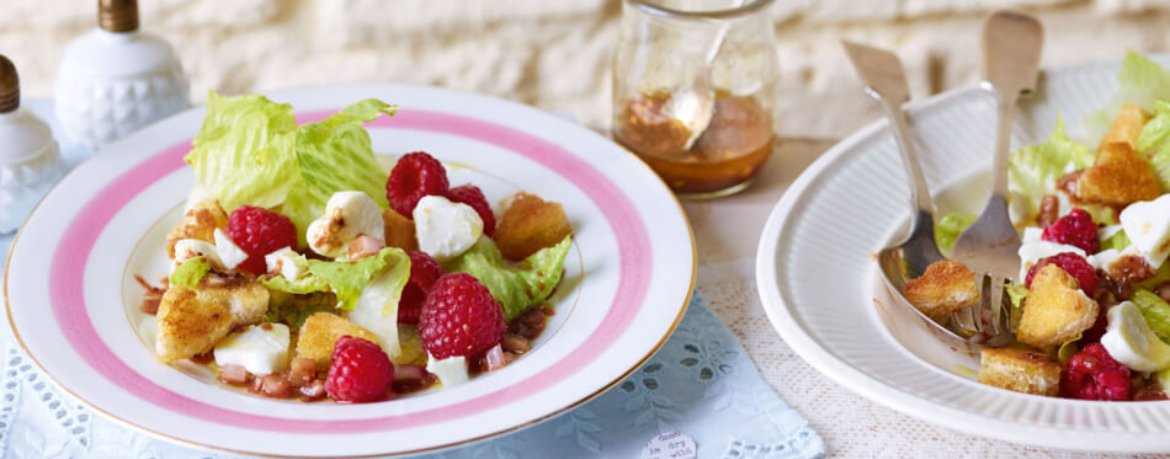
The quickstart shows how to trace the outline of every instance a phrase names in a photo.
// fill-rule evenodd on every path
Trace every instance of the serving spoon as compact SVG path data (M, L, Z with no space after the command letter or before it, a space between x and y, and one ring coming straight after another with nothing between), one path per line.
M908 302L902 294L902 289L907 282L924 274L929 264L946 259L939 250L934 235L933 203L907 126L908 120L902 106L909 101L910 95L904 69L898 57L891 52L849 41L841 41L847 54L866 87L866 93L881 105L896 140L910 184L910 219L909 232L901 241L878 252L877 258L885 283L891 291L893 300L912 310L933 327L960 341L967 341L963 337L928 317Z

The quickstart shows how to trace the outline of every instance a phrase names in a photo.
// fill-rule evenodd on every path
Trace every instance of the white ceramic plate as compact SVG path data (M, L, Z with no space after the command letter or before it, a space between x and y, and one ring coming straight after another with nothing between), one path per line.
M272 400L216 385L205 369L160 365L150 351L152 318L136 311L143 291L132 276L156 279L166 274L165 232L180 219L181 205L194 183L192 171L181 161L205 114L200 108L169 118L110 146L72 172L39 206L18 235L6 269L5 288L10 322L28 353L65 390L107 416L174 441L231 452L285 456L358 456L419 452L459 445L530 425L583 402L609 388L651 356L681 319L693 285L695 254L688 224L675 198L645 165L617 145L583 127L528 107L491 98L421 87L379 85L300 89L270 94L272 99L293 104L301 122L321 119L360 99L374 97L404 106L397 116L367 124L376 153L395 155L423 149L449 163L452 185L470 182L483 188L491 203L519 189L562 203L576 231L563 283L552 300L557 313L533 349L512 365L453 388L428 391L382 403L349 405Z
M781 199L766 224L758 251L757 280L766 313L785 341L809 363L835 381L867 397L908 414L964 432L1022 443L1073 449L1124 451L1170 451L1170 401L1121 403L1079 401L1018 394L974 382L979 357L951 349L925 329L915 314L890 307L872 255L902 233L909 216L908 185L897 151L884 122L869 125L832 148L805 171ZM979 212L983 201L993 146L995 112L991 96L975 89L950 92L911 106L912 128L929 183L940 211ZM1084 117L1105 105L1115 92L1118 61L1046 71L1037 95L1018 111L1012 148L1043 141L1053 129L1058 114L1063 116L1073 139L1085 140Z

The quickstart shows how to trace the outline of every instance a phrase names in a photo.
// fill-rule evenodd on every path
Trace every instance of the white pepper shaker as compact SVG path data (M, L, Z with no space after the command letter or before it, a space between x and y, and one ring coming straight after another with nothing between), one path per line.
M98 0L98 27L71 42L58 69L55 94L56 113L68 142L92 151L137 129L189 107L188 84L175 53L169 44L157 37L139 32L137 0Z
M11 233L18 228L32 209L65 172L66 166L60 156L57 144L48 125L28 110L22 109L20 102L19 78L15 67L7 57L0 55L0 234Z

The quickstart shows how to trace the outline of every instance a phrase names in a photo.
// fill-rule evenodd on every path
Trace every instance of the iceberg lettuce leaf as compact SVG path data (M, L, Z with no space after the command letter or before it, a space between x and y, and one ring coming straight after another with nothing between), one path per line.
M170 275L169 280L170 285L176 285L185 287L189 289L195 289L210 270L210 265L207 259L203 256L199 256L188 259L174 269Z
M1160 338L1164 341L1170 341L1170 305L1159 296L1147 290L1134 290L1131 300L1140 310L1151 330Z
M338 191L361 191L368 195L383 209L388 208L385 192L387 175L373 153L370 138L362 123L372 121L382 114L393 115L398 107L373 99L367 99L349 106L321 122L307 123L298 128L294 150L302 181L292 189L280 210L282 214L289 216L300 230L301 238L309 224L324 213L327 201Z
M1057 195L1056 183L1059 178L1071 171L1088 167L1093 163L1095 156L1088 147L1072 140L1066 134L1063 121L1058 117L1055 129L1045 143L1023 147L1013 152L1009 160L1008 169L1008 179L1009 197L1013 221L1018 225L1031 223L1039 213L1041 200L1045 195Z
M571 236L566 236L562 241L553 246L544 248L524 259L518 267L509 266L492 240L482 236L473 247L445 265L447 272L462 272L470 274L475 277L490 290L493 296L503 307L506 321L510 321L525 310L545 300L559 283L563 273L563 265L571 244Z
M398 291L390 296L400 295L409 277L410 271L410 261L406 253L399 248L384 248L378 254L366 257L353 262L340 261L334 262L308 259L307 263L310 277L316 277L329 286L330 290L336 295L338 302L337 309L352 310L367 285L373 278L389 268L393 270L394 275L388 278L393 284L384 289L389 292ZM395 305L398 298L394 296Z
M260 95L228 97L210 91L207 102L206 116L199 132L192 142L193 148L183 159L192 166L200 186L215 193L222 207L228 212L244 205L271 208L284 202L288 194L300 181L300 172L292 153L297 127L292 107L286 104L275 103Z
M945 215L935 224L935 237L938 247L943 254L949 256L959 235L974 223L979 216L973 214L956 212Z
M1085 124L1089 138L1100 139L1110 128L1114 118L1123 105L1127 103L1137 104L1147 111L1153 111L1156 100L1170 100L1170 74L1157 63L1138 53L1130 50L1123 59L1118 77L1119 89L1106 107L1086 117Z
M323 213L328 200L335 192L353 190L365 192L383 209L388 207L384 192L387 174L373 153L369 135L361 125L383 114L393 115L398 107L373 99L361 101L322 121L297 126L292 107L287 104L278 104L258 95L227 97L211 92L208 99L207 113L201 130L192 143L194 148L184 158L192 167L200 186L213 192L227 212L244 205L273 209L289 217L297 227L300 245L305 246L305 235L308 225Z
M1136 149L1148 159L1164 190L1170 188L1170 136L1170 102L1159 100L1155 103L1154 116L1144 125L1136 142Z

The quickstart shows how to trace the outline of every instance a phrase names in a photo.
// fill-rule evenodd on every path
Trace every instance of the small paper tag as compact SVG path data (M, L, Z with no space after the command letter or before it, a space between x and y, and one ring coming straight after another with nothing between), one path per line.
M697 458L697 450L695 442L690 436L677 432L671 432L658 435L647 443L642 451L641 459L693 459Z

